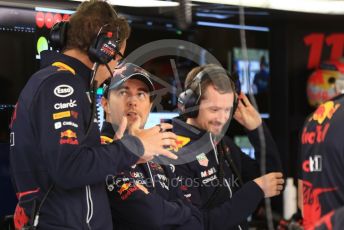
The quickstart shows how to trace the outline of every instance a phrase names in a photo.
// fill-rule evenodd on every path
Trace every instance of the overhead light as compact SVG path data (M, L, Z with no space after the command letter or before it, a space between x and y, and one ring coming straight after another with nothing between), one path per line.
M231 16L228 15L220 14L213 13L209 13L197 12L196 15L198 17L214 18L217 19L227 19Z
M179 6L179 3L178 2L168 1L150 0L107 0L108 3L115 6L137 7L174 7ZM86 1L84 0L71 0L81 2Z
M212 22L200 21L196 21L196 24L200 26L204 26L222 28L235 29L239 29L255 31L268 32L269 30L269 28L267 27L255 26L245 25L243 26L235 24L221 23Z
M251 7L270 9L288 11L301 12L310 13L333 14L344 14L344 1L336 0L287 0L289 1L283 0L191 0L197 2L218 4Z
M51 8L39 7L35 7L35 11L49 12L53 13L68 14L73 14L75 11L70 10L58 9Z

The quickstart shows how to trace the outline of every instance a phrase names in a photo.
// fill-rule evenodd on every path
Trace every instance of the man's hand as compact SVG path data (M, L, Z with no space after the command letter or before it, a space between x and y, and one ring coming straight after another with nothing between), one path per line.
M122 138L124 134L127 127L128 121L127 122L127 117L125 116L124 115L119 125L118 129L115 134L114 139L114 140L118 140Z
M254 179L254 182L263 190L265 198L272 197L280 194L282 189L283 189L284 180L283 178L283 174L279 172L274 172L262 176L258 178Z
M238 106L236 110L234 115L234 119L237 121L247 129L251 131L255 129L262 124L262 120L259 113L257 111L252 105L248 99L245 94L241 93L239 96L238 101Z
M164 132L164 130L172 129L172 125L167 123L163 123L157 126L155 126L149 129L140 129L140 117L130 126L129 133L139 138L143 144L145 152L137 163L144 163L148 161L153 159L157 155L162 155L169 158L173 159L177 159L177 156L164 148L164 146L169 146L175 149L177 137L174 133L170 132Z

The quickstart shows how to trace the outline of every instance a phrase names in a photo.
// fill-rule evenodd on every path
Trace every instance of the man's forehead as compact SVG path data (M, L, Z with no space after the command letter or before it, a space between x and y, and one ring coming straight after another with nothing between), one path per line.
M205 90L205 91L201 99L201 103L209 106L228 107L232 107L233 100L234 98L234 94L231 92L225 93L221 93L217 91L217 90L213 88L214 89Z
M202 95L202 98L205 99L211 99L217 97L219 97L230 98L234 96L233 91L231 92L224 92L226 93L220 92L211 85L209 85L204 91Z
M233 105L233 103L229 100L218 100L208 99L204 99L201 101L202 107L213 107L225 109L231 108Z

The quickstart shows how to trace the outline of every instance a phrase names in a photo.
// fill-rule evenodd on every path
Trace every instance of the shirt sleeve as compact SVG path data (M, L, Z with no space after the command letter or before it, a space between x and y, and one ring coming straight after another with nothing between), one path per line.
M241 175L243 182L244 183L252 180L260 176L260 172L258 160L257 159L253 159L243 152L242 151L239 147L232 142L229 144L230 148L233 153L232 155L233 159L236 158L240 161L241 169Z
M144 229L202 229L203 223L202 225L201 219L197 219L193 214L194 210L181 199L177 199L170 201L166 200L153 191L149 192L145 185L138 183L127 171L116 176L107 178L107 188L112 214L117 219L134 226L140 225Z
M251 181L245 184L237 191L233 194L232 198L223 203L212 208L208 210L203 210L204 214L204 222L207 227L206 229L230 229L236 226L247 219L256 209L258 205L263 198L264 197L263 192L255 182Z
M81 79L74 75L65 73L61 71L45 81L41 86L36 95L29 115L33 117L35 129L33 135L37 136L37 149L40 149L42 159L45 163L49 173L53 180L56 184L67 189L78 187L89 184L104 182L105 175L117 173L136 163L140 156L144 151L143 146L139 139L132 136L128 136L111 144L103 146L100 145L100 136L97 124L94 121L90 122L91 114L91 109L90 102L86 94L86 89ZM87 136L86 133L90 123L92 128Z
M177 175L181 178L183 186L183 190L185 197L191 201L193 205L199 208L202 213L205 229L229 229L239 224L252 214L264 196L262 191L259 187L255 182L251 181L245 184L237 191L233 194L232 198L229 198L224 202L222 204L216 205L211 208L203 208L203 204L200 193L199 189L199 185L197 181L193 175L192 168L189 164L187 165L180 165L176 166ZM193 183L192 185L191 180Z

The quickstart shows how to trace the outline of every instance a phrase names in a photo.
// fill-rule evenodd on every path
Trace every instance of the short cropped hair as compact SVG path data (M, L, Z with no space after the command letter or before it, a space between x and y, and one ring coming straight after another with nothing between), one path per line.
M186 88L192 88L196 93L194 82L195 77L201 72L205 72L202 78L202 80L200 84L201 90L201 92L204 92L209 85L213 85L216 91L217 91L222 94L235 92L234 84L229 77L227 72L223 69L221 70L222 67L219 66L214 64L206 64L208 65L204 65L193 68L188 74L185 81L184 86ZM200 100L205 95L202 93Z

